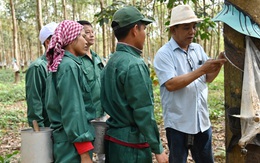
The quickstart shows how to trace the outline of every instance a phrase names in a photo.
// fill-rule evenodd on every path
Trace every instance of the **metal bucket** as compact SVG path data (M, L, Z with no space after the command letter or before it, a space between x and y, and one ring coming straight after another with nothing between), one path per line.
M47 128L42 127L44 128L40 128L40 131L36 132L31 128L21 130L21 162L24 163L49 163L53 162L53 150L52 133L52 129L45 127Z
M95 134L96 136L94 142L94 148L93 152L99 154L104 154L105 152L104 141L104 137L108 126L107 125L105 121L98 121L95 120L91 121L91 122L95 129Z

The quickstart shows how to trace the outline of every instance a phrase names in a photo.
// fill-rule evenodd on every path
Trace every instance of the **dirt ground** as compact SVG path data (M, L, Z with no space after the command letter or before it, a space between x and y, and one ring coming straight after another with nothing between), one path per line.
M27 124L23 122L24 123L13 124L9 124L9 126L17 126L6 130L1 128L1 132L0 149L0 156L6 160L7 160L8 154L10 154L14 152L15 151L20 151L21 143L21 138L20 131L25 128L28 128ZM225 163L225 135L224 131L225 121L223 117L219 118L219 119L212 121L213 133L213 146L215 161L215 163ZM4 109L9 109L22 110L25 112L24 116L26 116L26 105L24 101L15 104ZM167 141L165 135L165 131L163 127L163 125L161 125L160 127L159 125L163 145L167 152L168 154L168 150ZM13 156L10 161L11 163L15 163L20 162L20 152L18 152L18 154L13 155ZM188 159L187 163L194 163L190 155ZM154 158L154 162L156 162L155 160Z

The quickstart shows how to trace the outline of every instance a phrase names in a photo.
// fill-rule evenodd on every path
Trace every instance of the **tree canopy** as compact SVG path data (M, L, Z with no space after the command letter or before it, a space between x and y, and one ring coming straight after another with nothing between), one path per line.
M92 23L96 32L96 42L92 49L105 59L114 51L116 41L110 26L112 17L115 11L124 6L129 5L133 5L139 9L144 15L154 20L154 23L147 28L147 41L143 53L145 61L152 61L155 53L169 38L168 29L165 27L169 24L171 9L178 4L187 4L191 5L198 17L203 18L203 22L199 24L198 29L197 36L195 41L204 44L207 53L211 56L214 56L220 48L221 50L219 37L221 33L221 24L217 25L210 19L220 10L224 0L147 0L129 0L125 1L105 0L94 1L92 0L85 1L81 0L40 0L34 1L24 0L4 0L0 2L0 38L1 42L0 47L0 65L11 65L12 61L19 58L18 64L27 66L34 60L43 53L41 44L38 38L40 28L44 25L53 21L55 22L59 22L65 19L74 20L87 20ZM13 3L15 14L15 19L17 26L16 28L12 19L11 1ZM17 28L17 38L14 38L14 29ZM17 39L18 46L14 46L13 39ZM15 50L17 50L17 54L15 54Z

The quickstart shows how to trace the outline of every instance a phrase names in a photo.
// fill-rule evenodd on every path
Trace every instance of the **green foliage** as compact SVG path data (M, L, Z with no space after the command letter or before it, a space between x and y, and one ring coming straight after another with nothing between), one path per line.
M13 71L8 69L6 70L1 69L0 72L0 116L1 114L0 123L0 144L5 143L9 141L6 135L12 134L13 135L19 136L19 132L22 126L26 126L27 125L27 121L26 114L24 110L26 104L25 103L25 91L24 78L24 74L20 73L21 82L17 84L14 84L14 73ZM11 153L10 153L6 151L0 151L2 152L0 158L0 163L8 163L13 162L13 160L17 156L18 156L19 151L15 151ZM18 101L23 101L21 102Z
M184 4L188 4L190 1L194 3L197 3L197 0L181 0L183 1L175 0L168 0L167 7L168 8L170 9L179 4L183 3ZM167 2L167 0L157 0L158 2L163 3Z
M210 29L214 29L216 27L216 23L212 21L211 20L210 15L206 13L204 13L203 8L199 8L197 13L196 14L199 18L204 17L205 17L201 22L197 24L197 31L194 39L198 38L198 37L202 40L210 40L211 34L211 33ZM169 0L167 4L167 8L170 10L175 6L181 4L180 1L176 0ZM182 3L185 4L189 4L191 1L194 4L199 3L195 0L183 0ZM165 24L166 26L170 25L170 21L166 21ZM165 2L165 0L156 0L159 1L161 3ZM205 8L210 8L210 5L206 5ZM170 15L169 18L170 20ZM198 7L200 7L199 5Z
M12 158L13 157L19 153L19 151L14 151L13 153L9 154L8 154L5 156L0 156L0 163L10 163Z
M212 83L208 84L209 88L208 105L210 113L210 118L213 119L217 119L220 117L224 116L224 110L225 112L224 105L224 74L223 69L222 69L219 74L216 78Z
M23 126L27 125L27 121L24 110L20 108L25 108L25 95L24 80L20 80L22 81L18 84L13 84L14 78L14 74L12 70L0 70L0 116L1 114L0 123L0 144L8 140L2 138L11 133L15 133L18 136L21 126ZM14 152L7 154L3 151L3 156L0 156L0 163L8 163L13 162L13 158L17 155L18 155L19 151L14 151ZM21 79L23 79L24 75L25 74L21 74ZM24 101L22 102L16 103L19 101Z
M14 81L14 73L11 71L13 70L7 69L8 70L0 69L0 83L5 84L5 83L9 83L13 81ZM1 88L0 90L2 90Z
M20 83L16 84L13 83L14 79L14 73L10 70L0 70L0 103L4 104L8 104L20 101L25 100L25 84L23 78L24 80L24 74L21 74L20 77L22 79Z
M162 124L163 122L162 108L161 104L160 95L159 85L157 84L158 85L154 85L154 93L153 91L154 95L154 111L155 117L157 124Z
M150 76L154 87L159 85L159 82L155 72L154 67L150 68Z
M6 109L9 107L0 107L0 113L1 117L0 122L0 128L3 129L5 130L1 130L0 135L6 130L14 130L19 128L19 125L17 124L23 124L27 123L27 119L26 119L24 110L18 109L20 108L16 108ZM12 125L15 124L17 125Z
M167 3L167 8L170 9L174 7L173 5L175 1L176 3L176 0L169 0L168 5Z
M102 25L107 24L111 21L114 14L119 8L126 6L131 5L131 4L124 1L114 1L113 3L105 8L103 8L100 12L95 14L94 16L97 17L97 24L98 22L100 26L104 26ZM142 12L143 11L149 11L152 9L147 6L141 7L140 8L140 4L138 1L135 6L136 8ZM148 15L146 15L144 16L150 19L155 20L154 18Z
M151 67L150 70L150 75L153 85L154 101L154 112L156 121L158 124L162 124L163 123L162 112L162 108L161 104L160 97L159 82L155 72L154 67Z
M0 84L0 89L2 89L2 91L0 93L0 102L3 103L11 103L9 102L13 103L19 101L25 100L25 92L23 84L24 84L24 83L5 85L1 83Z
M216 23L210 20L212 19L208 18L205 18L202 22L197 25L198 29L196 33L196 37L198 37L198 35L201 39L202 40L207 39L205 40L209 40L211 36L211 33L209 29L214 29L216 25Z
M127 3L123 1L116 1L114 2L110 5L103 9L98 13L97 13L93 16L97 17L97 21L100 25L101 26L105 25L103 24L108 24L109 20L112 20L112 17L115 12L120 8L127 5Z

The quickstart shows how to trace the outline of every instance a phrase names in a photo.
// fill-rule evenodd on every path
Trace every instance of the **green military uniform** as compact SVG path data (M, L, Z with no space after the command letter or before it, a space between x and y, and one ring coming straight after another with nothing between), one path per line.
M51 123L51 128L53 129L54 149L54 156L55 162L62 163L80 163L80 156L74 147L73 143L78 142L88 142L94 140L94 129L90 123L90 115L92 111L85 107L85 102L88 101L91 94L91 89L85 76L82 70L82 64L81 59L75 56L67 51L65 51L65 54L58 68L57 72L50 73L47 79L46 96L46 105L49 116Z
M160 140L159 133L156 122L154 118L154 106L152 84L149 70L140 55L141 51L131 46L119 42L117 45L116 51L110 59L101 74L101 103L105 111L110 117L107 121L109 128L107 131L107 135L122 142L136 144L148 143L150 148L133 148L121 145L107 140L108 145L106 147L106 161L113 163L114 162L125 162L134 163L138 162L143 163L152 161L151 151L157 154L163 153L163 148Z
M88 97L87 98L85 102L85 109L86 107L89 111L87 112L91 113L87 115L89 119L93 119L98 118L104 115L104 112L101 106L100 97L100 86L101 88L100 79L100 73L104 66L100 58L95 52L91 50L92 59L90 59L88 55L84 55L81 59L83 64L82 65L83 70L86 78L87 78L87 84L89 85L90 89L90 96Z
M47 73L47 65L46 56L45 54L39 58L30 65L26 73L26 91L27 111L27 116L29 125L32 126L32 121L35 120L37 121L39 126L42 127L49 127L50 124L46 110L44 100L45 102L45 93Z

